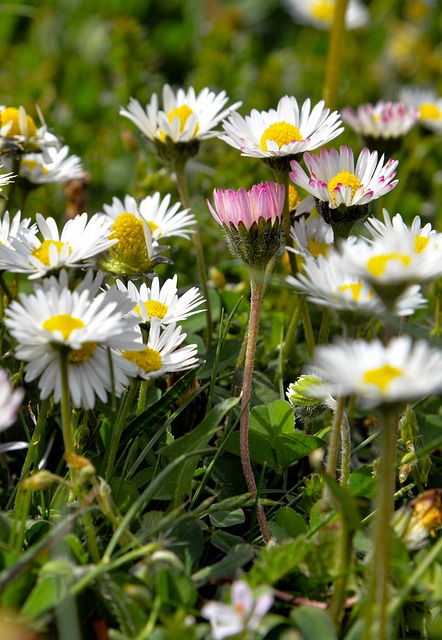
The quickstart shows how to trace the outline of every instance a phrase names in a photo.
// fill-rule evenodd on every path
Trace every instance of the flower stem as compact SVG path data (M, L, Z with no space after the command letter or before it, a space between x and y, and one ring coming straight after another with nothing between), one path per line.
M68 454L74 454L75 452L74 441L71 418L71 408L69 388L68 369L68 365L67 354L63 353L61 355L61 409L62 429L65 451Z
M191 233L201 284L201 290L206 302L207 339L207 347L211 346L213 326L211 308L206 272L206 268L201 238L197 227L192 235ZM185 168L185 161L179 160L174 162L174 168L179 196L182 203L185 208L191 208L190 199L187 184Z
M125 426L130 409L135 398L139 387L139 381L134 380L131 384L122 402L122 403L113 432L107 464L105 478L108 482L112 475L119 445L122 433Z
M379 473L377 481L376 507L372 525L373 557L369 567L368 584L368 597L364 607L366 614L363 640L386 640L391 637L389 628L388 603L388 590L390 573L391 533L390 523L394 508L395 470L397 443L398 417L397 407L383 410L383 426L382 433L383 439Z
M262 273L250 268L251 288L250 315L247 337L247 346L244 367L243 385L241 395L241 407L242 413L240 423L240 451L242 464L245 478L249 492L255 499L257 496L257 487L250 459L249 442L249 421L252 380L258 335L262 298L263 286L261 277ZM267 542L273 538L269 529L264 510L258 501L257 506L257 517L264 540Z
M341 437L341 432L344 413L345 401L345 396L339 396L337 400L336 408L335 408L328 449L326 468L325 470L327 475L332 478L335 478L338 464L339 453ZM329 504L331 498L329 490L326 484L324 484L323 494L324 508Z
M143 380L140 384L139 394L137 404L136 416L140 415L144 411L146 403L147 393L151 383L147 380Z
M323 91L323 98L327 107L333 110L337 105L339 90L341 67L342 48L345 32L345 17L348 0L336 0L334 9L333 20L331 30L329 47L326 65L326 73Z
M350 466L351 458L351 433L348 418L344 410L342 415L341 426L341 467L340 484L345 489L349 489Z

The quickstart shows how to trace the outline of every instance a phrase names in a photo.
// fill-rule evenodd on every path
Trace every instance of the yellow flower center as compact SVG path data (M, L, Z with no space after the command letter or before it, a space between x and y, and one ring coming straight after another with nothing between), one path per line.
M343 285L339 286L339 290L344 293L349 290L354 301L358 301L360 297L363 285L362 282L360 283L356 283Z
M289 185L288 196L289 205L289 209L290 211L294 209L301 201L301 198L295 187L293 185Z
M31 172L40 166L41 166L39 162L35 160L22 159L20 167L24 166L23 165L27 167ZM49 171L46 167L41 167L42 173L45 174Z
M146 346L146 349L142 351L126 351L123 353L123 357L128 360L135 363L138 367L146 373L148 373L160 370L162 365L162 359L159 352Z
M158 228L159 230L159 225L152 221L147 221L147 225L148 225L152 233L154 233Z
M367 370L364 375L363 378L364 383L368 384L372 384L378 387L381 392L385 392L388 388L390 384L394 379L399 377L403 374L402 370L389 364L387 364L375 369Z
M71 350L67 357L69 363L74 364L80 364L90 359L93 355L98 344L97 342L86 342L80 349L76 350Z
M312 16L322 21L331 22L333 17L334 7L334 2L330 0L318 0L317 2L313 3L310 10Z
M191 108L186 105L182 105L182 106L174 108L167 116L170 123L172 123L175 118L178 118L180 124L179 129L180 133L184 130L188 119L194 112ZM165 143L166 135L164 131L160 129L159 134L161 141ZM199 126L197 122L194 130L193 135L194 136L199 132Z
M308 241L307 248L314 257L317 258L321 255L326 258L330 247L327 243L322 242L318 242L313 239Z
M352 199L361 184L360 180L353 174L347 171L342 171L329 181L327 186L330 193L333 199L334 204L337 205L336 198L334 191L337 186L341 185L345 187L351 187L352 195Z
M275 123L266 128L262 135L260 142L260 148L264 151L268 151L267 142L270 140L276 142L279 149L284 145L297 141L302 141L302 136L298 128L292 124L282 121L284 122Z
M149 300L144 302L145 307L150 318L151 317L156 317L162 320L166 315L168 310L168 306L158 301L154 300ZM136 305L135 310L137 314L142 318L139 305Z
M417 253L421 253L424 251L428 244L429 240L429 238L424 236L416 236L415 241L415 252Z
M132 268L135 268L140 273L147 269L149 263L149 259L144 230L143 221L139 219L133 214L124 211L114 222L109 239L113 239L117 238L118 242L110 248L112 258Z
M421 119L426 120L437 120L441 119L441 112L439 108L435 105L430 103L424 103L419 106L419 110Z
M58 315L54 315L43 322L43 328L48 330L53 333L53 332L57 331L61 333L64 340L67 340L75 329L83 328L85 325L83 321L69 314L60 314Z
M380 255L370 258L367 263L367 268L370 273L375 277L379 277L384 273L389 262L395 260L401 262L404 267L408 267L411 263L411 259L409 255L401 254L397 252L392 252L394 253Z
M40 262L46 266L50 266L50 247L55 246L59 255L60 255L61 251L64 246L68 246L69 254L73 251L72 250L68 243L52 240L44 240L39 247L35 248L32 252L32 255L37 258Z
M2 127L8 123L12 123L10 128L6 135L10 137L21 135L25 135L20 126L19 109L11 107L7 107L0 114L0 122ZM26 115L26 119L28 132L28 137L32 137L36 135L36 126L32 118L28 115Z

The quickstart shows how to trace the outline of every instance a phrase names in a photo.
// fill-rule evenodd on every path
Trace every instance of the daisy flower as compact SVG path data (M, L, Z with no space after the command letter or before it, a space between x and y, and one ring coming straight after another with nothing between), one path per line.
M28 242L31 242L28 236L34 236L37 232L37 228L35 224L31 226L31 219L27 218L22 220L20 211L17 212L11 220L9 211L6 211L0 221L0 246L2 245L11 248L12 246L12 241L17 238L24 237L24 238L28 237Z
M143 348L140 332L135 318L126 317L132 306L132 302L128 296L114 287L92 298L89 290L82 287L71 291L53 278L41 284L36 285L31 295L20 294L18 302L13 300L5 312L5 323L10 333L16 340L15 357L25 362L25 381L30 382L37 379L41 398L45 399L53 394L55 402L60 402L62 390L61 366L63 357L67 358L69 392L74 406L89 409L94 408L96 395L105 403L108 393L114 390L117 396L121 395L131 376L136 375L136 368L113 350L135 349Z
M3 153L13 152L16 153L39 151L44 142L41 133L42 129L38 130L34 120L31 116L27 114L23 106L17 108L13 107L7 107L3 105L0 108L0 147Z
M282 213L285 195L284 185L271 182L255 185L248 191L243 188L236 191L230 190L214 190L213 195L214 206L207 200L208 207L215 220L222 226L226 233L229 246L233 253L244 261L247 265L262 267L280 251L282 239Z
M7 172L5 173L0 173L0 193L3 189L3 187L13 182L16 177L16 175L12 172ZM3 168L4 165L0 165L0 169L4 169ZM4 197L5 196L0 196L0 197Z
M195 367L198 363L197 350L197 344L181 346L188 334L182 332L181 327L172 322L163 329L160 322L151 320L147 344L143 350L126 350L121 354L124 358L138 367L138 376L146 380L167 375L173 372L181 371Z
M407 105L418 109L421 123L424 127L435 133L442 133L442 97L440 97L431 89L422 89L415 87L407 87L400 90L400 98L403 103Z
M321 101L311 109L311 102L308 98L300 108L295 97L286 95L280 99L276 109L260 112L255 109L244 118L234 111L222 124L225 133L218 136L230 145L240 150L243 156L260 158L278 166L282 161L291 159L306 151L315 149L327 143L339 135L343 130L338 111L331 113L329 109L324 107L324 101Z
M375 104L367 104L359 105L356 111L348 106L342 109L341 113L343 121L350 125L353 130L362 137L369 148L391 153L399 148L403 137L409 132L419 119L420 115L418 109L412 106L408 106L400 102L390 102L380 101Z
M350 341L339 338L335 344L317 347L312 366L315 372L327 381L329 387L334 395L357 395L365 407L372 407L387 403L406 402L442 391L442 353L439 349L431 348L423 339L414 343L409 335L392 338L386 347L378 340L367 342L363 340Z
M24 395L24 390L20 388L18 389L14 389L7 373L5 370L0 368L0 432L3 431L12 425L16 421L18 412L20 408ZM0 446L0 452L5 450Z
M163 110L159 109L157 94L153 94L150 103L143 109L138 100L131 98L127 108L121 108L119 113L133 122L149 140L155 143L165 144L168 138L172 143L188 143L193 141L207 139L215 136L217 132L213 130L224 117L231 111L239 107L241 102L226 108L228 97L224 90L218 94L205 88L197 94L192 86L186 91L181 88L175 93L167 83L163 88L162 96L163 100Z
M313 195L316 201L318 211L324 218L326 222L335 226L361 219L367 216L369 211L368 205L374 200L387 193L396 186L399 180L393 180L398 162L390 158L384 167L384 155L378 160L378 153L365 148L361 151L355 166L353 151L347 146L341 146L339 151L335 149L321 149L319 155L306 153L303 157L310 175L306 174L300 164L296 161L291 162L292 171L289 175L293 182Z
M326 257L334 242L334 235L332 226L326 223L323 218L317 215L310 215L307 220L296 220L291 228L291 237L296 245L293 247L288 247L289 250L299 254L305 258L313 257L317 258L321 255Z
M433 229L429 222L422 226L420 217L416 215L413 220L411 226L407 226L399 212L391 219L387 210L383 209L384 222L376 218L372 217L368 218L364 225L374 241L379 240L383 240L387 241L389 236L395 239L401 238L408 245L410 241L414 245L415 253L422 253L425 249L431 240L436 242L437 246L442 247L442 234Z
M332 24L335 4L334 0L285 0L285 5L288 11L296 22L311 25L319 29L329 29ZM350 0L347 6L345 21L347 29L356 29L365 26L370 21L370 16L366 7L358 0Z
M107 238L108 226L104 220L96 214L88 220L88 214L84 213L67 221L60 234L55 220L50 217L45 219L41 214L36 214L37 226L43 237L42 241L32 234L18 236L10 240L10 246L0 245L0 259L3 268L15 273L27 273L31 279L45 276L49 272L62 267L78 267L83 266L85 261L100 254L114 244L116 240Z
M354 275L345 268L345 260L336 252L332 252L326 259L321 254L317 259L311 258L306 258L303 268L303 272L294 277L289 275L285 280L297 290L306 294L309 300L317 304L339 312L339 316L345 320L351 312L349 323L355 322L354 314L383 314L386 310L384 304L371 286L361 278ZM421 294L419 285L412 285L395 301L393 312L397 316L412 315L416 309L425 305L426 301Z
M204 299L200 294L198 288L193 287L182 295L178 297L177 282L177 274L161 285L158 277L153 278L150 289L146 284L142 283L139 290L132 282L128 282L127 288L119 279L115 282L119 289L128 293L134 304L132 313L144 322L151 322L152 319L156 319L164 326L173 322L179 322L191 316L205 310L195 308L204 303Z
M255 596L247 583L243 580L236 580L231 587L231 604L227 604L218 602L209 602L202 607L201 612L202 616L210 621L211 627L211 634L214 640L219 640L240 634L246 631L255 632L258 628L262 619L270 609L274 599L272 591L269 589L262 590L259 594Z

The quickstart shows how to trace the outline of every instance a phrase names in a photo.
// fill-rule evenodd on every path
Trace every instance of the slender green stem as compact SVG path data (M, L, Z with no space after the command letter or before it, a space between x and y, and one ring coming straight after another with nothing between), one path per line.
M71 408L69 386L67 353L62 353L60 358L61 364L61 409L62 429L65 451L65 453L71 454L75 454L74 439L71 418Z
M321 324L318 339L318 344L324 344L327 342L331 323L332 315L328 308L324 308L322 316Z
M38 411L38 416L26 456L22 469L21 480L26 476L33 465L34 471L38 466L38 461L36 457L38 453L46 424L48 412L51 402L51 396L42 401Z
M299 324L301 312L301 303L300 296L296 293L294 293L294 306L288 326L284 341L282 352L283 361L286 362L290 356L292 352L295 339L296 335L296 331Z
M138 416L143 412L145 408L148 389L149 389L152 383L148 380L143 380L140 384L136 414Z
M83 521L90 555L94 563L96 564L100 562L101 558L98 547L93 521L90 512L85 511L83 515Z
M193 245L196 257L201 284L201 290L206 302L207 338L207 346L210 347L212 339L213 324L208 285L207 281L205 259L199 230L196 228L192 236ZM181 202L186 209L191 207L186 177L185 166L185 162L177 160L174 164L174 169L177 183L177 187Z
M345 592L348 576L348 571L351 555L350 537L346 515L341 507L340 514L339 542L337 552L337 563L336 568L338 576L334 582L334 589L332 598L330 604L329 611L336 624L339 624L343 613L343 608L345 597Z
M303 295L300 301L302 323L303 321L304 334L308 350L310 356L314 354L315 348L315 338L313 329L307 300Z
M326 65L326 72L323 91L323 96L326 106L334 110L337 106L339 91L341 68L342 51L345 32L345 17L348 0L336 0L335 5L328 53Z
M133 402L136 396L139 386L139 382L135 380L131 384L123 400L123 403L115 424L111 441L105 476L106 481L109 481L113 473L116 458L121 437L123 430L126 425L128 415Z
M242 464L245 478L249 491L254 498L257 498L257 487L250 459L249 442L249 424L250 404L252 385L252 380L258 335L263 288L262 283L262 273L254 271L251 267L250 271L251 285L251 295L249 323L247 337L247 346L244 367L243 385L241 395L241 405L242 413L240 423L240 451ZM266 542L273 538L269 529L264 510L258 500L257 505L257 517L263 537Z
M345 400L345 396L340 396L337 400L336 408L335 408L328 449L326 467L326 473L330 478L335 478L338 464L340 443L341 439L341 428L344 414ZM331 499L330 492L326 484L324 484L323 494L324 508L328 505Z
M382 413L383 421L382 435L383 439L377 483L376 506L372 526L373 557L368 570L368 594L364 609L366 613L363 640L387 640L391 637L388 610L388 592L390 573L391 535L390 523L394 508L395 470L398 428L398 416L397 407L392 408L385 408Z
M342 415L341 426L341 471L340 480L341 486L345 489L349 488L351 453L351 433L348 419L345 410Z
M3 271L1 271L0 274L0 286L4 293L9 303L12 301L13 297L5 280L4 277Z

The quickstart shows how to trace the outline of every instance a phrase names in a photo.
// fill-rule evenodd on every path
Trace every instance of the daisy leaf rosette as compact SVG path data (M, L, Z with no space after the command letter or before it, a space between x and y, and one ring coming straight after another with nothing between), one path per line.
M268 588L263 588L255 595L247 583L243 580L236 580L231 587L231 603L229 604L213 601L206 603L201 610L202 616L211 622L211 635L214 640L220 640L240 634L246 631L255 632L259 627L263 618L270 609L274 600L273 591Z
M387 193L397 185L398 180L393 180L396 174L397 161L390 158L384 166L384 155L378 160L378 152L363 148L355 164L354 154L351 148L347 146L341 146L339 150L335 149L321 149L319 154L313 154L305 153L303 158L310 175L306 174L298 161L291 161L292 170L289 176L293 182L313 195L315 199L318 212L328 224L332 225L335 231L356 221L366 218L370 212L369 208L372 201Z
M310 25L318 29L326 30L331 28L333 17L335 4L335 0L284 0L285 6L295 22L302 24ZM368 9L358 0L349 0L346 10L345 19L346 29L357 29L366 26L370 20L370 15Z
M192 287L180 296L178 295L177 280L177 274L166 280L162 286L158 277L153 278L150 287L143 283L137 288L133 282L128 282L127 286L118 279L115 284L119 289L128 293L133 303L131 314L138 318L139 322L149 323L153 319L157 320L164 326L174 322L180 322L197 313L203 312L205 309L197 309L205 302L197 287Z
M414 87L405 87L400 90L399 96L402 102L407 105L418 109L419 115L419 121L422 126L434 133L438 134L442 133L442 97L439 97L433 89Z
M32 229L25 233L21 233L14 238L10 238L9 246L0 244L0 257L1 267L15 273L27 273L30 279L41 278L51 272L65 267L74 268L90 264L91 260L114 244L115 240L107 238L108 225L97 214L88 219L87 213L83 213L67 221L60 233L56 222L52 217L45 218L40 214L36 215L37 229L44 238L40 240Z
M55 402L60 402L62 391L61 358L67 359L69 392L74 406L92 410L97 395L104 403L112 390L119 397L132 376L136 375L136 367L120 356L115 350L133 349L143 349L141 334L135 318L126 317L132 305L130 297L114 287L91 298L91 291L81 286L73 291L64 286L65 279L63 275L59 281L52 277L42 285L37 284L32 294L19 294L19 300L12 301L5 313L5 324L9 332L17 342L15 349L16 358L25 362L25 382L37 380L41 398L45 399L53 394Z
M442 351L429 346L427 342L420 340L413 342L410 336L393 337L386 347L378 340L367 342L363 340L350 341L339 338L334 344L317 347L311 367L313 373L325 379L333 395L356 395L362 406L373 407L388 404L403 403L440 392L442 388Z
M149 334L147 343L142 350L125 350L122 354L123 358L136 365L139 377L146 380L163 376L195 367L198 363L197 344L182 345L187 336L176 323L170 323L164 328L157 319L152 318L150 323Z
M131 96L128 107L120 109L120 114L133 122L138 128L155 146L160 157L168 161L181 159L185 160L198 152L200 141L214 137L216 133L215 129L221 120L230 112L238 108L242 103L238 102L226 108L229 98L224 90L217 94L206 87L197 94L194 88L190 87L186 90L179 88L175 93L169 84L165 84L162 93L163 108L159 109L159 102L157 94L153 94L150 102L144 109L138 101Z
M271 182L255 185L248 191L243 188L236 191L215 189L213 193L214 206L207 200L208 207L214 218L225 229L228 244L232 252L249 266L263 269L272 258L280 252L282 244L282 212L284 204L285 190L283 185Z
M375 104L367 103L358 106L356 110L349 106L345 107L341 110L342 120L361 136L367 146L371 150L376 150L381 153L392 153L399 149L403 138L414 126L420 118L418 109L399 102L379 101Z
M244 117L234 111L222 124L225 133L217 136L230 145L240 150L243 156L259 158L265 161L276 171L287 173L290 168L290 161L300 157L303 152L315 149L329 142L344 131L338 111L330 112L329 108L324 108L325 101L321 101L311 109L311 100L307 98L300 108L295 97L286 95L279 100L277 108L260 112L254 108L249 115Z

